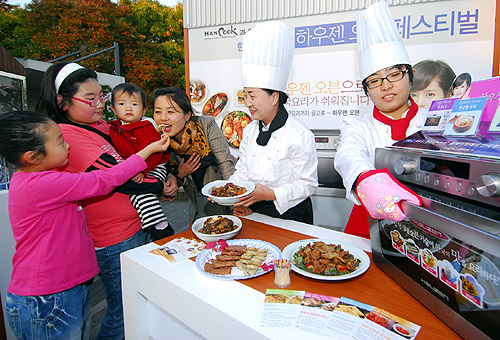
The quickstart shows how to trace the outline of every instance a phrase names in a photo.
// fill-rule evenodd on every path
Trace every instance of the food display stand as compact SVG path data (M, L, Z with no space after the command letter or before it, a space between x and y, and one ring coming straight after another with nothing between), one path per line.
M235 281L220 280L207 277L197 269L194 261L188 260L172 264L162 257L148 253L153 249L158 248L158 244L151 243L121 254L125 325L126 337L130 339L160 339L166 337L176 339L301 339L315 339L315 336L291 329L269 328L260 326L265 290L275 288L273 272L251 279ZM371 262L370 268L363 274L353 279L333 282L313 279L291 272L291 285L286 289L301 290L338 297L344 296L361 302L382 308L421 326L417 339L443 338L448 339L460 339L460 337ZM282 250L289 244L302 239L317 238L349 243L367 252L371 259L371 249L369 240L323 228L297 222L276 219L255 213L242 219L243 227L237 239L257 239L273 243ZM162 244L170 239L181 236L194 238L194 234L189 230L158 242Z

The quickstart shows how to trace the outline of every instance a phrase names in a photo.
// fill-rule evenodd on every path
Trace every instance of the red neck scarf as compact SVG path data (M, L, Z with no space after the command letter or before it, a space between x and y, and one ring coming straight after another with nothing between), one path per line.
M406 136L406 132L412 119L415 117L418 111L418 107L412 98L410 97L411 105L407 113L405 118L401 118L397 120L392 119L388 117L379 111L377 107L374 106L373 113L373 117L377 120L387 125L391 126L391 136L393 140L403 140Z

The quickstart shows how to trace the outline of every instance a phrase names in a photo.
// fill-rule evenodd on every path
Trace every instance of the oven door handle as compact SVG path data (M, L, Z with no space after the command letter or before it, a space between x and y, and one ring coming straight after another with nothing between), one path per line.
M465 241L470 244L480 244L483 250L500 258L500 222L469 212L423 197L423 205L419 206L405 201L400 202L401 208L408 218L432 228L437 232L446 234L449 237Z

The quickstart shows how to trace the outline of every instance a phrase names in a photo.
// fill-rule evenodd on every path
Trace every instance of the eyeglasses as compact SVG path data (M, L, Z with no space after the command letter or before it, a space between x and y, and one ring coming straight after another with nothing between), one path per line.
M85 103L92 107L96 107L101 103L105 104L104 103L109 100L111 96L109 92L108 94L104 95L99 98L94 99L90 101L85 100L75 97L73 97L71 98L84 103Z
M375 78L364 82L366 86L370 89L376 88L381 86L384 80L386 80L391 83L396 82L402 79L403 79L404 75L410 71L407 69L405 70L400 70L389 74L385 77L381 78Z

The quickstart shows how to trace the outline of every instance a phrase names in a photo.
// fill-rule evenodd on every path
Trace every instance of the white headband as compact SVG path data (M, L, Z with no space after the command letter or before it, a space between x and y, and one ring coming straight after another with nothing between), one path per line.
M58 72L55 81L56 92L57 94L62 83L70 74L79 69L85 68L75 63L70 63L66 65Z

